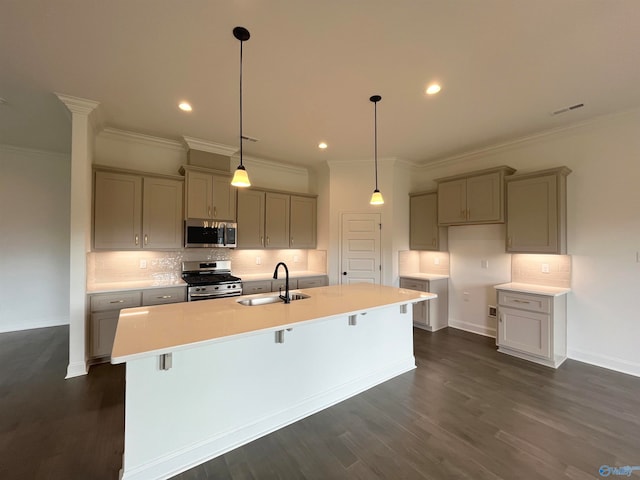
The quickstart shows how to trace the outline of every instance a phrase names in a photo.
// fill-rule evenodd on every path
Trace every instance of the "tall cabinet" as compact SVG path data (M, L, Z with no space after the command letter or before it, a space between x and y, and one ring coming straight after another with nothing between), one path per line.
M410 250L425 250L442 251L447 249L447 228L439 227L438 222L438 196L437 191L430 191L410 194Z

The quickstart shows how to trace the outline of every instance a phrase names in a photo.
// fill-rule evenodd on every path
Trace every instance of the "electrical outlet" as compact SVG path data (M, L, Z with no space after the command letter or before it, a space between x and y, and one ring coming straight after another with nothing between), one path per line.
M146 269L147 267L147 260L145 259L140 259L139 262L139 268L142 269Z
M470 300L470 296L469 292L465 291L464 293L463 291L463 298L465 302L469 302Z
M549 266L550 265L546 263L542 263L544 264L541 264L541 272L544 273L550 273Z
M293 260L294 263L298 263L299 261L299 257L296 255L294 255Z
M256 265L261 265L262 261L261 263L261 257L258 256L256 257L255 258Z
M481 268L484 269L488 269L488 260L481 260Z
M440 265L440 258L438 257L434 257L433 262L434 260L434 265Z

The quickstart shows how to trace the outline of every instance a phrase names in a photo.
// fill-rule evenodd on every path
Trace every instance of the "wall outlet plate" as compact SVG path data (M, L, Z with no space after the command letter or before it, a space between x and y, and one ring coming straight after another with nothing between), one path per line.
M541 265L541 269L542 273L550 273L549 266L549 264L547 263L542 263Z
M496 306L488 305L488 316L492 318L496 318L497 316L497 310Z

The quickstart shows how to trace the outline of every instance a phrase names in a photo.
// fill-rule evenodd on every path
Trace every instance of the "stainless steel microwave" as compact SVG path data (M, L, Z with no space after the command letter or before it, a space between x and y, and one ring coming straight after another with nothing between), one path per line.
M213 248L219 247L228 248L235 248L237 241L237 224L232 222L218 222L206 219L187 219L185 222L185 246L190 248L194 247Z

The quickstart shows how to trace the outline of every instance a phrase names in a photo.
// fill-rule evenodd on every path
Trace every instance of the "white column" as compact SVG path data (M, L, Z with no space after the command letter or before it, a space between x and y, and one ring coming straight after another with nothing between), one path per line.
M71 145L70 239L70 296L69 361L66 378L87 374L86 331L86 271L87 255L91 247L91 211L92 169L94 130L90 116L99 104L97 102L61 94L56 94L71 113L72 130Z

